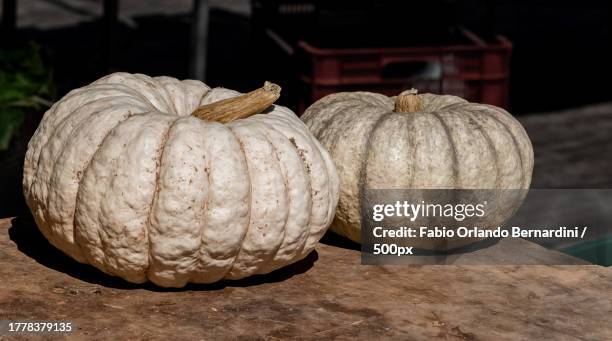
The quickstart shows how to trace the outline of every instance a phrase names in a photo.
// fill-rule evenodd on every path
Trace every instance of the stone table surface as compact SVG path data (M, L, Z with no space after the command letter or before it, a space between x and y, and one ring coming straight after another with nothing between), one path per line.
M49 245L27 218L0 219L0 319L62 319L74 321L77 330L68 339L154 340L265 339L376 339L387 337L401 340L439 338L449 340L565 340L612 340L612 268L587 265L529 265L479 266L457 265L431 266L363 266L357 250L323 243L303 261L265 276L258 276L245 280L202 286L194 285L181 290L160 289L150 285L132 285L102 274L92 267L74 262ZM560 255L535 247L527 251L540 260ZM500 242L489 248L503 253L505 244ZM0 340L26 338L21 336L0 336Z
M517 117L528 133L534 148L535 160L531 188L612 188L612 131L612 103L602 103L587 106L546 113L542 113Z

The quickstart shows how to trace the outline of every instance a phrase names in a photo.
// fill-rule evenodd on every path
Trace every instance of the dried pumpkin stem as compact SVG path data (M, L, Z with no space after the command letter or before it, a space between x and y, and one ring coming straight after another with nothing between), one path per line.
M238 119L245 118L262 112L271 106L280 96L281 87L273 83L266 81L263 87L239 96L222 100L216 102L201 106L192 113L192 115L201 119L206 120L214 121L222 123L228 123Z
M401 113L410 113L417 112L422 110L422 105L421 100L417 94L418 92L415 88L408 90L404 91L397 96L395 102L395 107L394 112Z

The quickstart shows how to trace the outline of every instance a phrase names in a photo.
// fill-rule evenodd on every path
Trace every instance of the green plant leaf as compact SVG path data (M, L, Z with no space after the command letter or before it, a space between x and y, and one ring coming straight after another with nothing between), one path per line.
M0 150L5 150L10 144L11 138L18 132L27 112L39 111L49 106L52 91L51 72L45 66L42 60L39 45L31 44L26 48L0 51Z

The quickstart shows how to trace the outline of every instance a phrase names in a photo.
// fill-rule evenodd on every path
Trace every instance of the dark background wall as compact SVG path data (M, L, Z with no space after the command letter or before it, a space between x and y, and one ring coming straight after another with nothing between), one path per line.
M607 86L612 76L612 36L611 32L612 14L612 3L608 1L585 0L581 1L553 1L547 0L525 1L475 1L463 2L462 10L460 15L467 26L482 35L497 33L508 37L514 42L514 50L511 68L511 107L520 112L546 111L611 100L612 95Z
M255 11L256 21L267 27L274 27L289 40L306 37L327 46L335 45L360 47L374 45L425 45L433 43L444 44L447 34L458 26L466 27L490 42L499 34L506 36L515 44L511 61L510 94L510 107L514 113L523 113L553 110L610 100L612 96L606 85L612 76L612 38L611 34L612 2L589 0L576 2L547 0L525 1L450 0L412 1L357 0L353 1L315 1L318 10L310 16L292 16L288 21L278 17L258 19ZM263 0L262 4L269 7L271 2Z
M511 66L510 107L515 114L545 111L611 100L612 95L606 86L612 75L610 26L612 13L610 2L589 0L570 2L546 0L530 1L439 0L427 1L338 0L334 1L313 1L317 11L300 19L263 16L255 10L251 16L248 12L237 13L213 6L210 15L207 83L248 90L275 72L286 72L271 55L277 52L263 47L258 40L263 29L274 26L291 42L303 37L331 45L353 45L357 47L375 44L426 44L430 42L444 42L441 38L452 26L463 25L485 38L502 33L514 42ZM35 40L44 47L49 62L54 69L60 95L75 87L81 86L113 70L120 70L158 75L164 74L182 78L188 77L189 39L191 18L188 7L184 13L159 13L135 14L131 19L136 25L127 25L122 20L117 23L115 48L108 66L105 59L103 25L96 18L74 25L44 29L25 27L12 36L14 42ZM278 1L258 1L268 7ZM8 37L3 37L2 44L6 44Z

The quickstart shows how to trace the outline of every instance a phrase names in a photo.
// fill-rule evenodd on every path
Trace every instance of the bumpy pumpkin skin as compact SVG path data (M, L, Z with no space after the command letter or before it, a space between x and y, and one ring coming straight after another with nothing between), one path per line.
M275 106L268 112L225 124L203 120L189 115L199 106L239 95L236 91L220 88L212 89L199 81L121 73L114 73L68 94L48 110L29 144L25 160L23 185L25 197L40 230L53 245L80 262L91 264L105 272L135 283L150 281L164 287L183 287L187 282L209 283L224 279L237 279L256 274L264 274L301 259L311 252L332 221L338 197L338 176L329 155L312 136L302 122L287 108Z
M503 109L488 105L472 103L455 96L426 94L418 95L421 103L421 110L411 113L394 112L395 98L368 92L335 93L320 99L306 110L302 119L332 156L337 168L341 184L340 198L335 218L331 230L356 242L360 242L360 205L364 189L529 189L533 166L533 152L530 140L520 123ZM512 215L522 202L526 191L519 191L517 197L509 202L506 208L490 221L492 224L501 223ZM466 239L448 241L445 248L453 248L471 242ZM430 242L422 241L417 247L434 248Z

